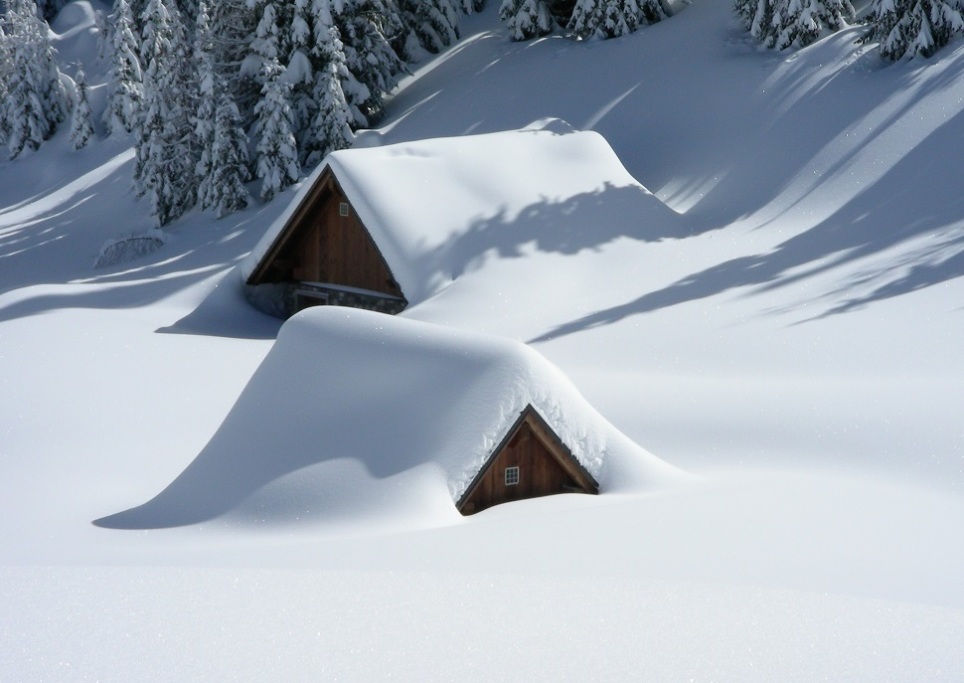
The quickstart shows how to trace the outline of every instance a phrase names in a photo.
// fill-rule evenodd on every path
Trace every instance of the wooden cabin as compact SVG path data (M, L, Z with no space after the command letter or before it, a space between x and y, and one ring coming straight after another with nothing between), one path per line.
M529 253L522 259L521 245L535 243L534 259L547 252L569 254L599 245L598 226L623 226L631 215L633 225L673 226L679 217L630 175L604 138L593 131L574 131L564 122L549 119L520 130L408 141L385 145L370 144L332 152L304 181L281 215L270 223L260 241L241 264L245 297L261 311L285 318L310 305L331 304L394 314L438 295L464 277L492 293L492 301L504 298L499 291L506 286L505 264L517 277L529 262ZM622 228L605 228L608 242ZM551 292L556 286L540 283L532 286ZM571 271L560 266L560 278Z
M462 515L470 515L501 503L562 493L578 493L599 494L599 485L533 407L529 404L523 411L469 485L456 504Z
M247 279L248 286L275 285L280 286L281 314L287 317L307 307L317 305L332 305L349 306L393 314L405 309L407 302L384 257L330 167L326 167L297 206L272 244Z

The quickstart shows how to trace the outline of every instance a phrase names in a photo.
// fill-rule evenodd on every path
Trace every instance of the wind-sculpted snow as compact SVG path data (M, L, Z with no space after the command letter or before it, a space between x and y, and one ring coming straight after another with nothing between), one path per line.
M251 522L293 522L300 519L331 520L373 516L431 524L458 517L453 503L527 404L532 403L577 458L601 482L602 492L652 487L673 477L674 470L631 442L591 408L562 373L539 354L521 343L355 309L320 307L302 312L284 325L276 343L220 429L194 462L156 498L138 508L98 521L101 526L124 528L170 527L204 521L224 514Z

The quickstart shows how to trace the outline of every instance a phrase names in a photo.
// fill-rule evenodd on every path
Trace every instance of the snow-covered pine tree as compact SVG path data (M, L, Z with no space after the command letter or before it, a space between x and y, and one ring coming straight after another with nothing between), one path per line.
M137 53L137 41L133 33L134 24L130 6L127 0L115 0L108 50L111 66L107 81L107 96L103 119L108 135L133 131L138 121L143 98L142 70Z
M197 7L197 17L194 42L193 60L197 70L196 80L198 87L196 111L193 116L194 144L194 156L198 159L195 169L197 180L197 202L203 210L213 207L214 178L213 165L213 153L215 134L217 97L210 28L207 4L202 0Z
M314 166L332 151L349 147L353 139L353 135L350 125L352 118L341 84L348 74L341 41L336 26L318 26L321 33L316 40L315 47L318 62L322 65L316 72L314 83L313 99L318 105L302 149L307 165Z
M510 31L511 39L518 41L522 41L546 35L552 32L554 24L552 16L547 5L544 0L503 0L500 10L500 18Z
M659 0L576 0L568 27L575 35L581 38L595 37L604 39L626 35L633 32L642 26L653 24L664 19L666 15Z
M785 49L795 45L805 46L815 41L823 32L840 30L854 19L855 12L850 0L735 0L734 8L756 40L768 48Z
M108 45L110 44L110 35L111 31L105 13L101 10L94 10L94 17L95 29L97 33L97 60L103 60L106 58Z
M805 46L817 40L824 31L836 31L845 28L848 22L854 20L855 12L849 0L779 0L775 4L771 45L777 49L785 49L794 45Z
M39 14L46 20L49 21L53 19L57 14L70 0L38 0L37 5Z
M349 78L342 83L343 90L354 117L356 126L367 126L381 116L383 108L383 96L397 85L399 76L406 71L406 67L392 47L392 42L399 36L403 29L396 7L390 0L338 0L332 4L334 24L338 29L343 44Z
M78 68L74 78L76 86L76 97L73 107L71 120L70 139L75 150L85 147L94 133L91 110L88 97L89 89L83 69Z
M10 77L10 67L12 63L12 57L10 53L10 47L2 21L0 21L0 145L6 145L8 129L6 110L8 88L8 84Z
M735 13L741 18L747 30L758 42L762 42L764 37L772 24L774 0L734 0L733 8Z
M248 205L249 197L245 184L250 178L248 167L247 137L241 125L241 119L236 105L227 90L222 90L218 98L214 140L211 161L211 169L213 181L208 195L209 207L214 209L218 218L244 208Z
M60 77L53 48L48 37L48 26L38 15L35 0L9 0L7 7L7 27L6 38L8 66L6 82L6 97L3 103L3 116L6 121L7 143L11 158L19 156L24 148L35 149L55 131L57 124L66 118L68 107L68 95Z
M289 97L291 87L278 60L278 28L273 4L269 2L265 6L258 30L255 46L261 59L261 79L263 83L261 98L255 107L257 143L257 177L262 180L261 197L263 201L270 201L276 194L297 181L299 174L297 143L293 133Z
M485 0L455 0L460 11L464 14L470 14L479 12L485 7Z
M943 0L875 0L867 20L870 29L862 40L866 42L878 42L881 56L894 62L904 57L924 56L929 57L950 41L954 34L964 31L964 18L957 3Z
M194 204L196 198L191 113L194 109L191 78L189 73L190 57L186 33L179 11L169 0L148 0L142 19L144 30L141 59L144 64L144 98L136 148L135 182L140 194L150 194L153 215L160 227L180 216Z
M415 57L412 42L430 52L437 53L455 42L459 37L459 20L460 10L452 0L398 0L399 15L404 27L402 35L403 40L396 42L396 52L400 51L410 61Z
M291 87L290 98L293 129L302 159L305 155L303 148L310 124L318 107L312 94L316 68L311 56L313 50L312 21L310 14L310 0L294 0L289 25L287 29L289 53L280 60L286 66L285 77Z
M258 81L260 66L251 53L251 42L257 28L257 17L253 7L249 7L246 0L218 0L207 7L210 19L212 49L215 71L219 80L235 100L244 121L253 121L253 109L260 95L261 85ZM245 63L250 59L250 65Z

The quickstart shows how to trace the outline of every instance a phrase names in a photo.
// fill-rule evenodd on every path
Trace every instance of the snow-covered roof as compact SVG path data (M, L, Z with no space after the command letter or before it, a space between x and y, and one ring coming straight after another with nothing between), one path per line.
M329 519L370 513L385 517L428 514L429 519L457 515L454 504L527 405L531 404L577 459L599 482L602 490L651 484L666 475L671 468L627 439L589 405L563 373L533 349L519 342L357 309L315 306L291 318L282 328L276 342L214 437L189 467L157 498L108 522L117 526L169 526L201 521L232 511L291 520L309 515Z
M333 152L304 183L286 211L274 222L242 266L242 275L247 281L326 168L330 167L360 218L372 236L411 305L433 295L460 274L469 263L493 250L497 255L512 255L521 241L536 240L547 231L557 235L574 235L630 222L645 225L647 221L669 222L674 214L629 174L603 136L591 131L574 131L565 122L550 119L513 131L415 141L378 147L356 148ZM616 201L608 201L602 193L615 189L623 190Z

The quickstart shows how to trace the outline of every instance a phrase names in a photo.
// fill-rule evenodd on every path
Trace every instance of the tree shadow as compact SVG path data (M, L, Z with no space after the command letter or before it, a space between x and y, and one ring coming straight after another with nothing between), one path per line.
M863 258L874 257L881 263L845 285L841 291L850 291L859 284L871 290L868 294L843 299L831 307L823 316L848 312L880 300L900 296L964 276L964 198L957 184L964 173L964 161L946 151L959 147L964 127L964 112L942 124L893 165L883 175L824 220L764 253L736 258L692 274L660 290L647 293L631 301L592 314L551 329L530 342L538 342L617 322L624 318L714 296L738 288L755 287L758 293L775 290L845 266L856 267ZM811 301L841 296L838 290L815 295ZM889 258L883 255L897 247L898 255ZM923 247L914 246L919 239L925 242Z
M15 172L24 180L8 193L12 203L0 210L0 323L64 308L129 309L147 306L211 279L223 279L260 238L265 226L284 209L284 197L272 205L258 205L215 222L197 209L165 228L166 244L153 253L95 270L93 266L102 244L120 235L142 232L152 227L147 200L137 200L131 187L132 150L108 140L67 157L71 164L88 170L72 178L51 161L51 155L65 155L56 141L27 157L0 168L0 177L8 178ZM215 286L196 311L161 331L236 337L268 338L277 331L277 322L251 310L240 295L234 297L221 286Z
M442 244L421 254L416 265L417 272L427 275L426 293L430 292L431 282L437 279L454 279L480 265L487 258L511 259L525 257L528 250L565 255L574 255L587 250L597 250L619 239L656 242L666 239L680 239L694 234L685 218L678 215L639 185L615 186L607 182L597 191L581 193L556 202L548 199L528 205L513 216L504 207L490 216L476 219L462 232L456 233Z

